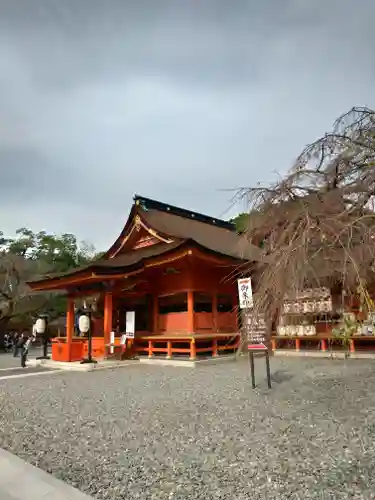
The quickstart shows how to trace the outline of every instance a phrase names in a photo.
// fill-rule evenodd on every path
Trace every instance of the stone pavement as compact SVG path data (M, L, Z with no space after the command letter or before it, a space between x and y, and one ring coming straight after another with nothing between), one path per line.
M93 498L79 491L38 468L34 467L16 456L0 448L0 500L93 500Z

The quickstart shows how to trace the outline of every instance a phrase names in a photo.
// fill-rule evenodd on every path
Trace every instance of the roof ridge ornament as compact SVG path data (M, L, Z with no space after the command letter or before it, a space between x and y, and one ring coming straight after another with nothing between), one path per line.
M134 225L137 232L139 232L142 226L142 221L140 215L137 214L134 219Z

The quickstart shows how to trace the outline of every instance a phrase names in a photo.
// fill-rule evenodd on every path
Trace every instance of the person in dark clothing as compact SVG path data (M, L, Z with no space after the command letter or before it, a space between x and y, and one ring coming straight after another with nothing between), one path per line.
M16 332L15 332L13 336L13 357L18 357L18 354L20 350L20 348L19 344L21 339L21 335Z
M23 333L22 333L19 340L18 344L21 354L21 365L23 368L26 367L26 363L27 359L28 349L32 339Z
M6 353L12 351L13 344L12 343L12 338L11 333L5 333L4 338L4 350Z

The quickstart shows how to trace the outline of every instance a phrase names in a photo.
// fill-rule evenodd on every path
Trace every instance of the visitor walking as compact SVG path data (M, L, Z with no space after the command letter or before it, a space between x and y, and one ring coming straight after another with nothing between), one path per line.
M16 331L13 336L13 357L18 357L18 354L20 350L20 348L19 344L21 340L22 334L20 334Z
M27 357L29 348L31 344L35 339L35 338L32 334L29 336L26 334L22 334L21 358L21 365L23 368L26 367Z

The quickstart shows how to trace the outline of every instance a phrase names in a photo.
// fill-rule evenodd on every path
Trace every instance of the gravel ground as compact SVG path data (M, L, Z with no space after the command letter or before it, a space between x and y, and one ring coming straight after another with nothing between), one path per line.
M266 387L263 370L259 374L259 388L253 391L250 386L247 361L202 367L195 369L135 365L112 371L55 374L50 377L34 377L0 381L0 446L10 451L99 499L204 499L253 500L262 499L375 499L375 366L373 361L285 359L272 359L274 386L270 392ZM257 360L257 370L264 368L262 360Z

